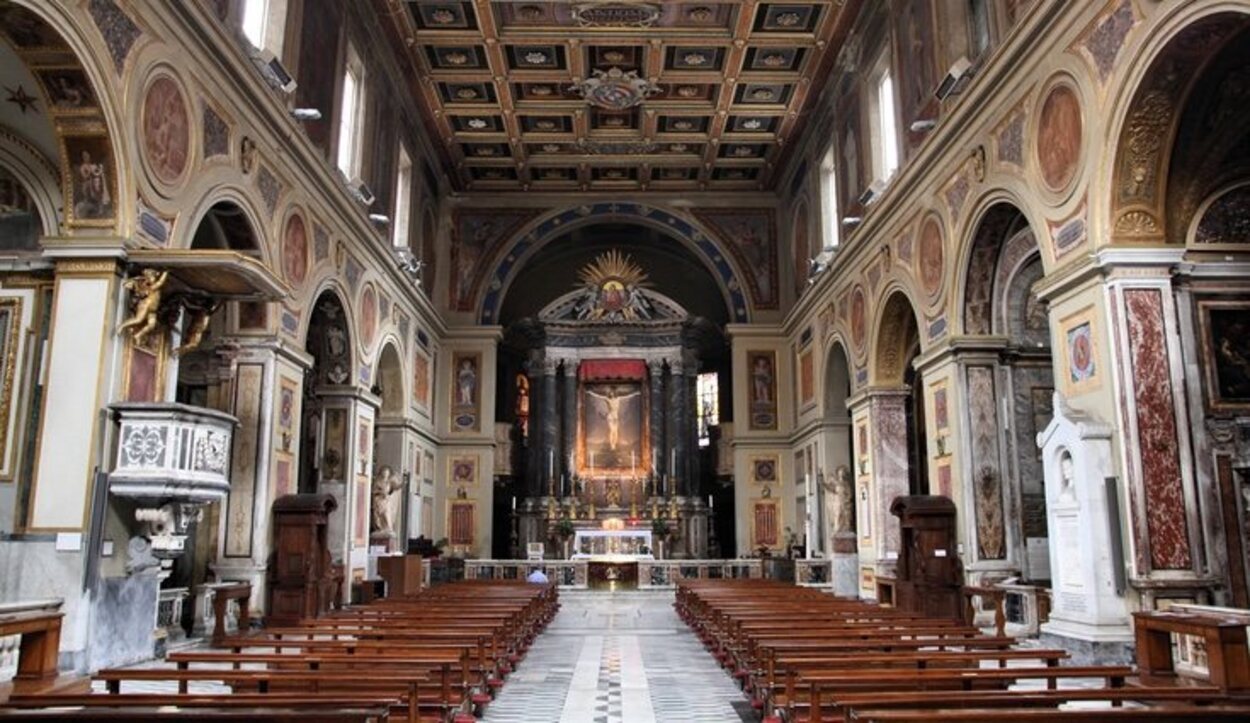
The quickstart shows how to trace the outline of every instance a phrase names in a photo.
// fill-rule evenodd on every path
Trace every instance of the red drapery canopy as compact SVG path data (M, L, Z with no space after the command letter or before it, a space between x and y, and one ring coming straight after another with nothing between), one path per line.
M645 379L647 371L645 361L637 359L615 359L611 360L583 360L579 367L579 377L583 380L606 380L613 381L618 380L629 381Z

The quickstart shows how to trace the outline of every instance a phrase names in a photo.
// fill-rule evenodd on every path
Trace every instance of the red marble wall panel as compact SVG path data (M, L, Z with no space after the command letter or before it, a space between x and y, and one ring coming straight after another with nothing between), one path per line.
M1193 565L1187 529L1177 437L1178 433L1168 351L1165 336L1162 293L1159 289L1129 289L1124 292L1125 317L1127 324L1138 437L1134 452L1140 456L1151 567L1158 569L1187 569Z

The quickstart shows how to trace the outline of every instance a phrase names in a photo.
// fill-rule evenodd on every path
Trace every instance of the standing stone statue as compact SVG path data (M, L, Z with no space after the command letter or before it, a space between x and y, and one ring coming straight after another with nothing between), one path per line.
M839 465L835 470L831 480L822 482L828 494L830 518L834 533L854 532L855 528L853 511L854 503L854 491L849 468L845 465Z
M403 485L402 480L395 476L391 467L385 465L380 467L372 482L371 488L372 504L372 532L387 536L394 536L395 532L391 518L390 501L391 495Z

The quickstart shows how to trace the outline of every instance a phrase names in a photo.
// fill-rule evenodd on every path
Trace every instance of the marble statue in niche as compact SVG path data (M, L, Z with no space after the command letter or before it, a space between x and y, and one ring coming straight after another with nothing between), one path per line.
M473 405L476 395L477 373L472 358L464 357L460 361L457 373L457 383L458 405Z
M403 486L402 480L394 474L393 468L384 464L373 478L371 488L372 503L371 518L371 531L393 537L396 533L394 526L390 501L392 494Z
M1059 498L1063 501L1075 501L1075 496L1073 460L1070 453L1066 450L1062 452L1060 459L1060 483Z
M855 528L854 513L855 496L849 468L845 465L839 465L835 470L831 480L821 480L828 494L829 509L832 528L835 533L854 532Z

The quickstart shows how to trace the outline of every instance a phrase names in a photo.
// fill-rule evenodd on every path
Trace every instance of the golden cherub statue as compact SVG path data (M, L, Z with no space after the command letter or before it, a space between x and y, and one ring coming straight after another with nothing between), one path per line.
M200 346L211 322L212 316L220 305L219 301L213 300L195 309L190 321L183 343L174 352L175 356L179 356L196 349Z
M133 343L137 346L142 344L144 340L158 325L158 314L163 295L162 290L168 280L169 272L148 268L139 275L127 280L123 285L131 291L135 306L133 315L119 326L118 333L137 328L132 334Z

